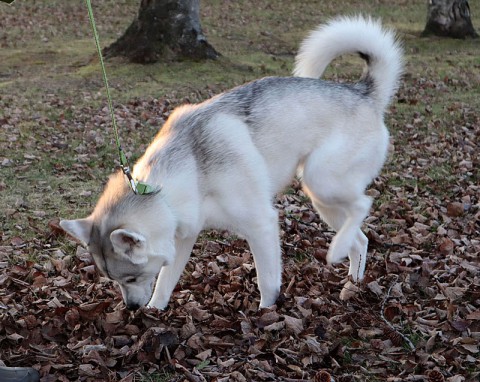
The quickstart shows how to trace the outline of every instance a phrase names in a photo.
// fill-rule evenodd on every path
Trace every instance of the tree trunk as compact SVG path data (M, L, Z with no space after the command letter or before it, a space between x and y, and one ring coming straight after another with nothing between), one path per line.
M474 38L479 37L472 24L470 14L470 8L467 0L429 0L427 23L425 28L422 34L423 36L434 35L446 37L461 38L471 37Z
M140 63L152 63L159 60L182 59L192 59L197 60L218 58L219 54L207 41L201 30L199 11L199 0L141 0L140 8L137 17L118 40L104 50L105 57L124 56L133 62Z

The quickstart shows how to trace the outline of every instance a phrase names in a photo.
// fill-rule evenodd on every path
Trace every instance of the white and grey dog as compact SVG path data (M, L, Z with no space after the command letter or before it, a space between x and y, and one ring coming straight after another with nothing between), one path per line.
M367 186L379 172L386 158L389 136L383 120L383 114L397 88L402 69L402 52L393 32L384 29L378 21L358 16L338 18L312 32L302 45L296 60L293 78L270 77L257 80L233 89L197 105L185 105L176 109L133 169L133 176L162 190L150 195L134 195L121 172L112 175L103 194L91 215L84 219L60 221L64 230L88 246L100 271L120 284L125 303L130 310L147 304L152 307L165 308L188 260L197 237L204 228L229 229L245 237L253 254L261 297L260 308L274 304L280 292L282 267L277 213L271 199L289 184L296 173L301 176L303 187L322 219L337 232L330 246L327 257L329 263L339 262L348 256L350 260L349 272L354 280L363 279L368 241L361 229L362 222L369 212L371 201L364 193ZM363 79L353 84L338 84L318 79L328 64L336 57L346 53L358 53L368 63Z

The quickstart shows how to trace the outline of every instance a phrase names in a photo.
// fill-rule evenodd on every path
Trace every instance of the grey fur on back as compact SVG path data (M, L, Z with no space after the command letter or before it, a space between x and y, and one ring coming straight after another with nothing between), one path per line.
M290 77L266 77L232 89L197 105L187 105L188 111L177 118L174 114L172 120L167 121L168 127L173 134L173 138L169 145L150 158L150 165L165 165L170 168L181 166L182 159L192 155L202 170L212 169L217 166L227 165L230 160L235 160L233 152L225 152L231 142L225 142L212 131L206 128L213 117L219 114L229 114L237 117L247 125L255 144L255 135L262 135L262 128L265 128L264 119L268 118L271 106L281 102L286 95L291 96L292 92L302 94L307 97L310 92L316 95L320 93L327 99L343 103L347 110L353 108L360 100L365 103L372 89L371 83L368 77L354 84L341 84L317 79ZM222 156L217 154L223 152Z

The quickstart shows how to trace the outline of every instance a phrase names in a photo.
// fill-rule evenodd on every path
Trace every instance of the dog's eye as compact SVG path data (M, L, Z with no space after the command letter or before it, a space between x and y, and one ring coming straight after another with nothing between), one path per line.
M137 277L129 277L124 281L127 283L135 283L137 279L135 278Z

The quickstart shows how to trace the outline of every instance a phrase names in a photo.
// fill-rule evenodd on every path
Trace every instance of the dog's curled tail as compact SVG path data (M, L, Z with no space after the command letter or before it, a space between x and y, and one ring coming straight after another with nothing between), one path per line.
M396 37L395 33L382 27L380 21L360 16L342 17L334 19L328 23L320 26L315 30L304 40L296 57L296 62L293 74L299 77L319 78L331 61L342 54L351 53L359 53L368 65L368 71L362 80L367 86L367 91L383 111L398 88L398 83L402 73L402 48Z

